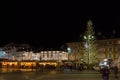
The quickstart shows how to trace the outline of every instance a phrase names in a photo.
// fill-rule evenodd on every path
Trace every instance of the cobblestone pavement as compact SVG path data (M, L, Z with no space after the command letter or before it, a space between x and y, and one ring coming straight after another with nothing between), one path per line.
M55 71L51 71L49 72L12 72L4 73L0 73L0 80L102 80L101 75L99 72L90 71L76 72L77 71L69 72L71 71L65 72L59 72L59 73ZM115 79L113 74L111 72L110 76L110 80L118 80L120 79Z

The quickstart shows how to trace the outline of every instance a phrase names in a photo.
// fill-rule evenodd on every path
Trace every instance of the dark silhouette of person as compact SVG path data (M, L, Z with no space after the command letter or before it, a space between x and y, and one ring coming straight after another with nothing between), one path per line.
M102 70L102 72L101 70L103 80L109 80L109 77L110 71L106 65Z

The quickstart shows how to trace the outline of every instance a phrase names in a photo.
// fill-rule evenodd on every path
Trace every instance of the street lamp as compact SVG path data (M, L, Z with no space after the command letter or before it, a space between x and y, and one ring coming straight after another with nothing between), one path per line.
M68 55L68 60L70 60L71 50L72 49L68 47L67 49Z

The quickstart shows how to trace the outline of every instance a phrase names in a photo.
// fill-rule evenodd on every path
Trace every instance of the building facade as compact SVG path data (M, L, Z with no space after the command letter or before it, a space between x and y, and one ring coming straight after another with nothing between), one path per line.
M97 50L96 57L97 57L99 61L103 61L105 59L110 59L114 61L114 62L118 61L118 60L120 56L120 39L107 39L105 40L97 40L96 42L97 46ZM65 44L69 47L67 48L71 48L69 49L71 50L69 54L71 54L69 56L69 60L82 60L82 59L84 52L84 47L83 49L84 45L83 42L70 42L72 43L67 43Z
M2 55L4 59L4 55L5 57L6 55L5 60L1 61L0 63L2 63L2 67L5 68L7 68L9 64L9 68L13 68L11 67L14 66L14 68L18 68L22 66L23 67L27 68L31 68L32 66L36 67L37 65L38 64L46 66L47 65L52 65L57 66L60 61L62 64L62 61L68 60L68 52L62 51L41 51L37 53L35 53L32 51L18 51L20 52L16 52L16 54L12 55L11 56L9 52L9 55L6 51L6 54L5 52L3 53L2 51L1 55Z

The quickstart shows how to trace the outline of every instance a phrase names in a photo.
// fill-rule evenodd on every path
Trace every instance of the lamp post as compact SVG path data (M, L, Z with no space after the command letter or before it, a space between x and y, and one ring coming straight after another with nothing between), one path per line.
M70 58L71 53L70 55L71 51L71 48L67 48L68 54L68 60L72 60Z

